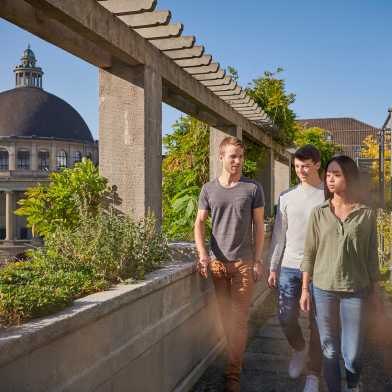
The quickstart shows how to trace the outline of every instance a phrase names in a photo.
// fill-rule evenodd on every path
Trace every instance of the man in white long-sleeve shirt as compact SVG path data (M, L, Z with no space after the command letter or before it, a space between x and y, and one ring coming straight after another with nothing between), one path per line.
M299 313L299 301L301 296L302 276L300 269L300 265L303 255L306 229L311 210L325 201L323 185L318 173L320 166L320 152L312 145L305 145L297 150L294 156L295 171L300 181L299 185L285 192L280 195L270 250L270 272L268 280L269 287L279 287L279 320L284 333L293 349L293 354L289 366L289 375L293 378L299 377L308 361L308 374L303 392L318 392L322 360L319 336L313 314L309 316L310 334L309 351L306 350L306 344L298 321Z

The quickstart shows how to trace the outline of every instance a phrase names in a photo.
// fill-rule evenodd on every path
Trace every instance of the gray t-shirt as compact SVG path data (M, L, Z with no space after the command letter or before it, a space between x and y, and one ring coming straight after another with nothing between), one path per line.
M199 210L211 210L212 224L211 249L212 257L221 261L231 261L238 260L249 261L254 259L253 242L253 228L252 210L257 208L264 207L264 194L261 185L254 181L245 177L241 177L240 181L234 186L230 188L226 188L221 185L217 178L205 184L202 188L199 199Z

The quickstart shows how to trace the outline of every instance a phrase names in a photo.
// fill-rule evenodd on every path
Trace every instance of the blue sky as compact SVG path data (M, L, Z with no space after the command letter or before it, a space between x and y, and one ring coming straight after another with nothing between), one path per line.
M356 118L376 126L381 126L387 114L387 108L392 105L392 54L390 47L392 32L392 2L388 0L328 0L277 0L273 1L255 0L219 0L201 0L195 1L175 0L158 0L158 9L170 9L173 15L172 22L182 21L185 26L184 35L196 34L198 44L204 44L207 51L224 67L231 65L239 70L240 82L244 86L253 79L259 77L266 70L274 70L278 67L283 67L288 91L296 94L296 101L293 107L299 118L348 116ZM13 68L19 61L24 48L30 43L44 72L44 88L71 103L83 116L97 139L98 133L98 74L96 68L0 19L0 92L14 87ZM163 112L163 131L167 132L180 113L164 105Z

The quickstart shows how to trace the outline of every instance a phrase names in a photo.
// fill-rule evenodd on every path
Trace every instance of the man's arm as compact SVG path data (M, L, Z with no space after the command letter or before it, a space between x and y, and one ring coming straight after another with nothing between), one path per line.
M206 279L208 275L208 265L210 261L209 253L205 245L205 223L208 217L208 210L200 210L199 208L196 218L194 227L194 231L195 241L199 257L197 265L197 269L200 274Z
M264 264L262 260L262 255L264 243L264 207L259 207L261 208L256 208L252 210L253 219L254 227L254 233L255 255L255 265L254 267L255 279L258 280L260 279L264 271Z
M270 271L277 272L279 269L286 243L287 221L286 213L281 209L283 208L281 198L279 198L279 202L277 208L270 248Z
M285 211L282 210L282 205L281 198L279 198L273 231L269 254L270 264L270 273L268 279L268 284L270 288L277 288L278 276L278 272L286 243L287 221L287 217Z

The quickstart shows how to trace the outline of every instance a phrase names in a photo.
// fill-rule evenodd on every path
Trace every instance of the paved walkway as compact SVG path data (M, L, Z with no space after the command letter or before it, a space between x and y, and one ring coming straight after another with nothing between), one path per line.
M282 333L276 317L272 316L260 327L256 331L248 343L241 378L241 392L303 392L304 377L294 380L289 378L287 371L291 350L285 338ZM366 349L363 374L364 392L392 392L392 345L379 346L376 348L370 341ZM223 392L224 380L224 358L219 358L216 363L210 366L192 390L192 392ZM301 317L301 323L305 328L308 320ZM326 392L326 387L322 385L320 392ZM307 332L307 327L302 330Z
M294 380L290 379L287 372L289 358L291 351L286 339L282 333L276 317L271 317L262 327L258 329L248 344L244 359L244 363L241 378L241 392L293 392L302 391L304 383L304 377ZM219 392L223 390L224 382L223 370L224 368L224 362L223 358L219 358L214 365L208 369L193 390L193 392ZM306 327L306 320L301 318L301 324ZM303 328L304 332L308 328Z

